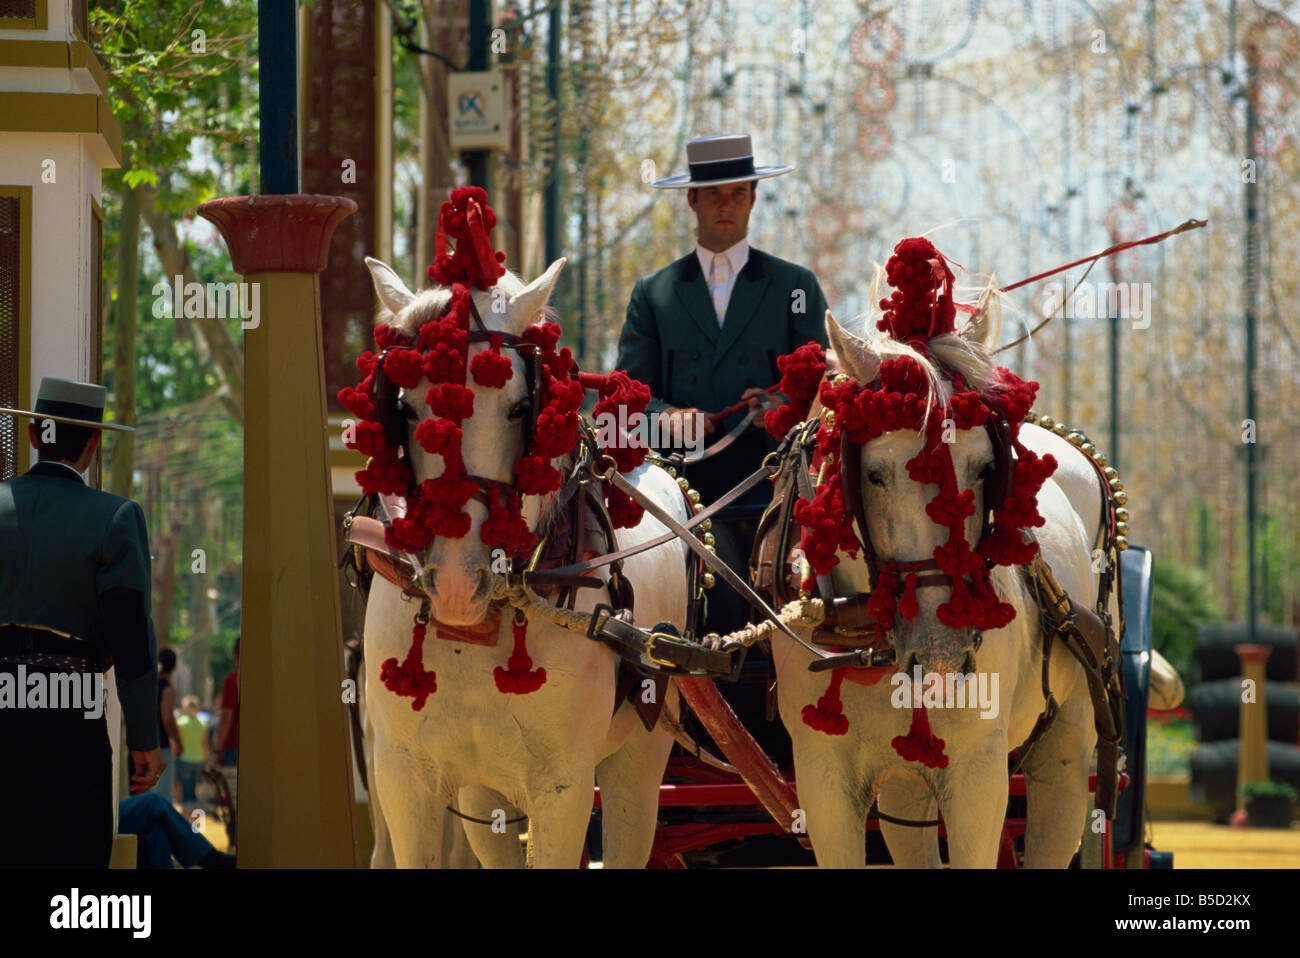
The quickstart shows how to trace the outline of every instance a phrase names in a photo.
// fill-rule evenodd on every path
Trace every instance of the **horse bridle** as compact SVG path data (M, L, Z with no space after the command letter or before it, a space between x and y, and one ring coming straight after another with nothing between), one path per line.
M869 591L873 591L881 573L889 571L900 576L899 590L903 588L901 576L916 572L916 588L952 586L952 578L939 570L934 557L916 561L881 560L874 549L866 518L861 489L861 444L852 442L846 429L841 434L839 472L846 507L850 514L856 537L868 570ZM1010 428L1002 416L991 413L985 425L993 451L993 474L984 486L983 511L979 541L985 540L992 531L994 511L1011 495L1013 475Z
M502 347L517 350L524 362L526 387L530 406L530 415L524 421L524 449L529 448L535 431L538 408L538 396L541 384L541 347L514 334L486 329L471 295L469 302L472 316L477 328L467 331L467 345L499 338ZM410 432L404 417L400 415L399 399L400 387L384 374L384 359L391 350L416 348L413 343L386 347L379 355L372 392L372 400L387 443L402 450L408 469L414 464L410 448ZM517 494L515 483L467 473L466 478L475 483L476 489L470 499L480 501L488 510L492 508L489 491L502 498ZM412 479L408 495L416 486L412 468ZM440 315L445 316L450 307L450 302Z

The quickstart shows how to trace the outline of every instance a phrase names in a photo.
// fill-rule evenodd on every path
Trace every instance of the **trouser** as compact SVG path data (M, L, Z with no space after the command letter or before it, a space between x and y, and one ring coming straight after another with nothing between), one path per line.
M0 784L0 868L17 869L61 868L76 869L107 869L111 855L113 827L111 752L105 717L86 718L83 709L14 708L6 696L0 709L0 758L6 771ZM27 692L16 688L18 665L0 665L0 681L21 695ZM27 667L28 688L37 672L46 675L47 689L50 672Z
M196 801L196 786L202 776L203 762L193 762L183 759L177 761L176 776L181 785L182 803L191 803Z
M209 840L195 830L190 820L177 812L171 802L153 791L121 801L119 808L119 830L125 834L134 834L138 836L137 858L141 869L171 869L173 856L184 867L193 867L215 849Z

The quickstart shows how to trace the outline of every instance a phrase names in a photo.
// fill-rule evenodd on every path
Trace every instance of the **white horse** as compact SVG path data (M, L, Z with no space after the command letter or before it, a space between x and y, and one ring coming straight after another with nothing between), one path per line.
M475 855L487 867L523 865L518 826L499 823L527 815L527 864L536 867L578 867L598 782L602 790L604 867L645 867L656 827L658 792L673 739L661 726L647 733L630 704L615 702L616 657L607 647L538 617L528 621L527 648L535 666L546 669L545 684L530 694L503 694L494 683L494 668L506 668L512 647L507 606L496 647L435 639L432 620L423 650L423 667L436 672L436 689L420 712L380 683L378 662L407 656L416 606L386 579L374 578L365 620L367 723L373 730L372 780L397 867L441 867L444 855L445 808L498 825L462 823ZM455 626L476 626L488 617L493 581L492 556L478 533L487 511L478 500L470 500L471 530L460 539L435 538L423 555L413 556L433 620ZM513 483L515 465L523 453L522 405L528 398L523 362L509 350L515 373L501 389L474 386L474 414L463 422L462 454L467 473ZM687 602L685 547L675 540L624 561L624 571L635 590L635 621L684 623ZM559 260L530 285L507 272L493 290L472 292L479 312L495 330L517 335L542 318L564 260ZM410 336L441 313L451 296L445 288L412 293L387 265L366 259L389 322ZM687 503L673 479L661 469L646 464L629 475L630 482L681 521L687 521ZM523 497L522 516L539 533L552 519L553 495ZM618 531L618 548L627 548L667 531L649 515L637 527ZM430 415L423 383L399 394L412 426ZM442 459L410 441L417 481L438 475ZM579 589L576 610L590 612L599 601L610 602L605 589ZM385 865L388 851L377 843L375 865ZM668 685L666 708L675 709L676 689ZM552 464L566 473L572 462L563 457ZM488 345L472 343L470 357Z
M946 741L947 767L940 770L901 758L890 741L908 734L911 708L892 706L893 676L871 687L846 681L840 690L848 733L832 737L803 723L800 710L825 693L831 673L807 671L813 655L787 639L773 639L780 712L792 738L799 797L818 862L823 866L860 867L865 864L864 826L874 798L885 815L915 821L933 821L940 810L946 827L950 862L955 867L995 867L1008 797L1007 755L1027 738L1044 704L1041 681L1042 643L1037 610L1016 569L997 566L991 585L1017 612L1009 627L986 631L977 652L972 629L952 629L938 622L935 608L949 596L945 587L918 589L919 614L910 622L899 619L892 636L900 672L966 673L973 667L996 692L997 709L935 708L926 711L935 736ZM1081 665L1057 642L1050 659L1051 688L1060 706L1058 717L1024 763L1028 803L1025 866L1067 867L1083 833L1090 804L1088 781L1090 759L1096 740L1090 697ZM1060 585L1080 604L1092 609L1100 587L1089 556L1097 539L1102 492L1096 474L1077 448L1049 432L1026 425L1020 435L1023 445L1055 455L1060 467L1040 490L1037 507L1047 524L1033 532ZM924 511L937 487L912 481L905 464L921 449L925 435L899 429L862 446L862 499L874 549L881 560L912 561L930 556L947 535ZM984 298L977 314L955 333L930 339L929 379L944 406L944 371L961 372L970 389L983 391L994 373L988 355L990 297ZM927 360L885 334L870 342L841 328L827 312L828 334L839 367L862 384L874 380L880 360L901 355ZM983 477L994 455L985 429L958 430L950 449L959 487L976 492L975 514L967 520L966 538L976 543L983 513ZM895 864L907 867L939 867L938 829L893 825L882 820L881 828ZM842 552L832 573L837 595L870 591L867 564ZM1120 621L1112 594L1112 621Z

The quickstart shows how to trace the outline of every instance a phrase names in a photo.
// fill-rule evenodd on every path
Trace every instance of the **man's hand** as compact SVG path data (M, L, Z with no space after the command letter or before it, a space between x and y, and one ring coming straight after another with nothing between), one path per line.
M183 754L183 746L180 739L170 739L170 744L173 758L179 761Z
M777 391L769 392L765 389L760 387L749 387L742 395L741 399L747 401L751 408L761 407L762 403L760 397L765 394L769 397L770 408L778 408L788 401L784 395Z
M708 414L697 408L693 407L683 408L668 406L662 411L660 421L661 431L666 430L671 442L678 444L685 444L684 433L684 425L689 417L697 417L694 429L703 429L703 435L708 435L715 431L716 425L708 419ZM693 438L700 439L697 433Z
M130 755L133 767L133 772L130 782L130 794L142 794L156 785L167 765L163 757L161 748L156 748L150 751L141 751L131 750Z

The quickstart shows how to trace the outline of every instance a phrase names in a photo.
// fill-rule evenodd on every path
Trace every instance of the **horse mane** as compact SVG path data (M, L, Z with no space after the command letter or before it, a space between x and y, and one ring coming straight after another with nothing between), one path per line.
M887 359L905 357L915 362L924 375L929 387L927 398L941 409L946 409L953 393L953 376L959 374L969 388L986 400L1002 390L990 349L1000 335L1002 299L993 276L985 283L962 292L976 292L978 300L989 299L987 312L972 314L956 332L932 336L927 343L928 355L885 332L876 330L876 323L883 314L880 293L885 273L884 267L876 262L868 297L875 306L842 325L846 330L865 342L868 362L874 366Z
M419 292L407 307L396 317L387 307L381 305L376 314L375 323L389 323L406 336L414 338L425 323L438 318L446 307L451 297L451 291L445 287L434 286ZM513 297L527 286L520 276L508 270L498 280L495 289L501 289ZM541 310L538 321L554 321L557 313L549 304ZM479 310L486 324L489 320L491 311Z

